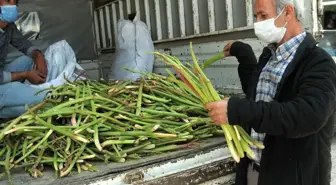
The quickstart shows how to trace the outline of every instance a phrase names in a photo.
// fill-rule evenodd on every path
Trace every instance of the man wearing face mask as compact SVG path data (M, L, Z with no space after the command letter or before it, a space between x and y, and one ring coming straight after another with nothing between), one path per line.
M17 28L14 22L18 19L19 13L18 14L17 0L0 0L0 75L0 118L12 118L20 115L26 111L25 104L29 105L38 103L42 101L45 94L34 95L38 91L23 82L27 80L33 84L40 84L45 82L48 69L43 53L31 44L20 32ZM5 63L5 60L8 53L9 45L13 46L26 55L19 58L9 63Z
M300 21L302 17L302 5L296 0L255 0L254 11L257 21L254 26L256 36L261 40L269 44L263 51L258 63L251 46L238 41L229 43L224 49L226 56L235 56L239 61L238 71L243 91L247 98L230 98L209 104L205 106L214 122L218 124L226 124L239 125L249 132L254 139L264 143L265 149L261 150L252 147L257 157L253 159L245 158L237 164L236 185L330 185L331 171L331 157L330 150L333 133L333 125L335 120L336 92L336 65L332 58L322 49L316 46L316 42L310 33L305 32Z

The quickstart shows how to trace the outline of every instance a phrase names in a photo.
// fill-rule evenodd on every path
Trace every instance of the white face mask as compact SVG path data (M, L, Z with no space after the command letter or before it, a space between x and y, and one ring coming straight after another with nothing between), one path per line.
M283 38L287 30L285 27L286 27L287 21L286 24L282 27L280 28L275 26L275 20L281 15L282 15L283 10L276 18L267 19L267 20L254 23L254 27L255 33L259 40L261 40L269 44L272 43L279 43Z

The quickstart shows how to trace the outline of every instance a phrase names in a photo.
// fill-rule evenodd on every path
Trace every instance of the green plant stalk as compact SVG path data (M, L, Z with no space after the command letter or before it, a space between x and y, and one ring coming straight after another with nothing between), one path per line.
M148 145L142 148L144 150L150 150L156 148L156 145L155 144L152 144Z
M154 125L149 123L148 123L134 119L126 117L126 116L120 114L120 115L117 116L119 117L126 120L136 123L143 125Z
M66 170L62 169L64 170L61 170L60 175L60 177L63 177L69 174L74 166L77 162L77 161L85 149L86 145L87 144L82 144L79 150L76 154L74 158L69 166Z
M38 115L40 116L38 117L43 118L48 118L53 116L57 116L60 115L64 116L68 115L66 116L72 115L76 113L77 108L67 107L65 108L63 108L56 111L50 112L48 112L48 111Z
M110 108L110 107L98 104L95 106L102 108L106 110L112 111L112 115L114 111L115 112L120 113L125 115L136 116L134 114L127 112L112 108Z
M90 155L85 155L80 157L79 160L83 160L96 158L96 155L94 154Z
M46 113L56 112L61 109L65 107L70 107L71 105L76 104L90 100L94 99L96 97L92 96L88 96L88 97L81 98L68 101L64 103L58 105L52 108L45 112Z
M76 167L79 175L81 172L81 167L79 163L76 163Z
M148 99L151 100L158 102L165 103L167 103L171 101L172 100L169 100L162 98L157 97L143 93L142 94L143 97ZM138 98L140 93L141 92L131 92L134 94L138 95Z
M34 168L36 168L42 159L44 153L46 148L47 148L47 143L48 145L47 139L42 145L42 147L38 154L38 158L36 159L35 164L33 167Z
M181 63L175 65L175 70L179 72L182 79L187 85L188 86L194 91L194 93L201 97L201 100L205 99L205 95L204 94L200 88L200 84L198 83L197 78L192 72ZM178 61L178 59L176 57L174 60ZM169 57L168 55L167 57Z
M96 107L93 99L91 99L90 102L92 112L96 113L97 111L96 112ZM91 91L89 83L88 85L87 83L89 96L92 96L92 92ZM93 116L93 120L96 120L98 118L94 117Z
M187 100L188 100L194 103L198 104L202 104L202 101L198 99L195 95L188 93L187 93L182 89L178 88L180 89L174 89L166 87L163 87L159 89L170 91L169 92L177 96L181 96Z
M27 163L22 163L19 165L15 165L14 168L21 168L31 166L35 164L35 162L29 162ZM40 161L40 164L52 164L53 162L53 158L49 158L43 157L43 160ZM57 162L61 163L59 164L66 162L65 160L61 159L57 159ZM59 166L61 166L60 164Z
M141 157L137 154L131 154L126 157L129 159L140 159Z
M137 105L136 115L139 116L141 112L142 99L143 93L143 89L144 83L142 79L140 85L140 86L138 94Z
M54 166L55 171L59 171L58 166L57 159L58 161L58 156L56 151L54 151L53 164L53 168Z
M13 185L13 184L10 171L10 163L11 149L9 145L6 145L7 153L6 152L5 167L5 171L7 175L8 179L8 183L11 185Z
M238 163L240 162L240 157L239 157L236 149L233 144L232 140L229 140L225 132L224 133L224 134L229 150L234 160Z
M5 131L5 135L12 134L10 133L16 132L21 130L28 131L46 130L50 129L49 128L44 126L19 126L7 131L6 133ZM59 126L62 128L74 128L76 127L68 126Z
M182 126L185 124L182 122L176 122L168 120L159 120L146 118L142 118L143 121L147 122L151 122L157 124L165 124L170 125L175 127L176 126Z
M107 151L103 151L107 154L108 154L109 158L110 158L114 161L120 163L124 163L126 161L124 157L121 157L117 156L111 152Z
M209 137L213 137L213 134L203 134L198 136L196 136L200 139L209 138Z
M76 87L76 95L75 99L79 99L80 97L80 88L78 87ZM78 120L79 122L79 119L76 120L76 114L73 114L72 117L74 121L76 124L77 127L79 124ZM82 105L76 104L76 107L80 107Z
M170 107L163 103L160 103L160 105L161 105L166 109L173 113L178 113L176 111L170 108Z
M206 103L219 100L220 98L216 91L214 89L210 81L206 76L203 71L200 67L198 63L198 61L193 50L192 45L190 42L190 49L194 64L195 69L198 73L200 76L201 81L203 81L203 84L206 86L202 88L206 90L207 91L209 91L208 96L204 99ZM209 99L211 95L212 99Z
M129 131L125 132L104 132L100 133L100 136L146 136L150 137L165 138L176 138L177 136L176 134L172 134L158 133L151 133L140 131Z
M253 159L255 159L256 155L255 154L251 149L249 145L243 140L240 140L241 145L244 151L245 151L247 155Z
M150 143L152 142L147 142L141 145L136 146L131 148L128 148L121 151L120 152L121 155L126 154L128 154L136 151L145 147L152 144Z
M85 143L89 143L89 140L88 140L77 135L73 133L67 131L61 128L50 123L48 123L43 120L37 116L34 118L38 121L43 125L58 132L71 138L72 139L80 141Z
M181 142L185 142L188 140L186 139L173 139L175 140L161 142L154 144L158 147L159 147L169 144L173 144Z
M227 138L228 138L231 142L233 138L232 138L229 128L228 129L229 125L227 124L221 124L221 128L222 128Z
M22 115L13 120L10 124L3 129L1 130L0 135L0 141L2 141L5 135L4 133L9 130L14 126L18 124L22 119L24 116L28 115L42 107L46 102L47 101L44 101L38 104Z
M178 113L169 112L161 111L152 110L152 109L143 108L142 110L145 112L151 113L152 114L166 116L170 116L182 118L188 118L188 116L184 114Z
M0 152L0 159L6 152L7 148L5 147L3 147Z
M216 55L205 61L202 66L202 70L206 68L215 62L224 58L225 56L223 52L221 52Z
M94 128L94 141L95 145L99 151L102 151L103 150L99 140L99 138L98 125L95 125Z
M121 157L121 155L118 149L115 144L112 144L112 147L116 153L118 157Z
M239 157L242 158L245 156L244 153L244 151L237 137L236 133L231 125L228 125L228 128L230 133L232 137L238 153Z
M107 122L104 123L109 126L109 128L105 128L107 127L100 129L99 128L99 132L106 131L110 131L114 129L115 131L119 131L123 132L126 131L126 128L119 126L118 125Z
M96 116L104 118L113 122L114 123L115 123L123 127L128 127L130 126L122 122L118 121L118 120L108 116L108 115L95 112L87 111L83 111L82 113L90 114ZM80 110L79 112L81 112Z
M65 147L65 152L66 154L70 154L70 150L69 152L72 142L72 141L70 137L67 137L66 142L67 140L66 149Z
M106 119L105 118L101 118L96 120L95 120L90 123L86 124L82 124L80 127L76 128L73 132L74 134L78 134L84 130L86 130L86 129L91 127L99 123L102 123L106 121ZM113 115L111 114L113 113L109 114L107 115L109 116Z
M240 131L241 135L245 140L245 141L249 141L253 143L253 145L260 149L264 149L265 147L263 144L253 139L244 129L239 126L236 128Z
M105 146L112 145L118 144L116 145L123 144L135 144L136 142L136 140L108 140L104 142L100 145L104 148Z
M191 94L193 97L197 97L197 96L194 91L191 90L186 84L181 81L180 82L177 78L176 80L176 77L172 75L168 78L167 79L167 80L176 84L177 84L178 87L187 93ZM170 70L167 69L167 72L168 70L171 74Z
M53 132L53 131L51 128L46 134L44 138L31 149L24 155L15 161L14 163L17 164L33 152L41 145L46 141Z
M170 94L160 91L156 89L152 89L152 91L156 94L170 98L173 100L177 101L181 103L188 104L186 105L191 105L196 107L200 107L202 108L204 107L200 105L192 102L188 100L180 98Z
M82 118L82 117L81 113L78 117L77 124L79 126L80 126ZM86 90L84 87L82 93L82 98L85 98L86 92ZM81 105L81 109L83 112L84 108L84 103L82 103ZM85 87L85 85L83 86Z
M15 143L14 148L12 153L12 157L10 161L12 163L14 160L17 153L18 146L20 142L20 140L19 140Z

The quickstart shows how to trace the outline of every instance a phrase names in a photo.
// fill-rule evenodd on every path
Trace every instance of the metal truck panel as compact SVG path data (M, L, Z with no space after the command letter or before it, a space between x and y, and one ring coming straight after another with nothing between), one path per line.
M143 185L154 185L158 184L165 185L194 185L206 182L218 178L222 176L226 176L226 181L224 181L225 185L231 185L233 181L234 175L232 175L234 164L230 156L229 149L222 147L218 147L220 148L212 149L209 151L205 151L195 155L192 155L174 160L134 169L109 178L104 177L103 179L88 184L91 185L126 185L130 184Z

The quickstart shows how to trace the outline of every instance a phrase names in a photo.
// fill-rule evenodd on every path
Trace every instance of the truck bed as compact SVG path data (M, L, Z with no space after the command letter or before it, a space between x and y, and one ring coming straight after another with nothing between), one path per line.
M100 170L97 172L83 172L79 174L74 170L69 177L61 178L55 178L54 173L52 169L45 169L43 177L35 179L22 169L18 169L12 172L13 181L15 185L70 185L85 184L100 185L104 184L112 185L116 184L120 185L125 184L164 184L176 185L183 184L199 184L221 177L228 175L227 182L223 183L228 185L232 183L234 168L234 163L227 148L223 137L214 137L200 142L200 146L196 148L192 148L146 157L136 160L129 160L124 163L92 163ZM1 185L8 185L7 179L2 179L0 182Z

